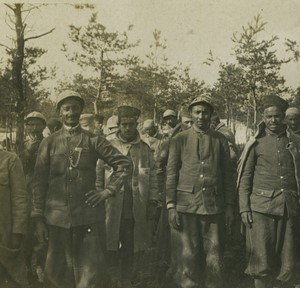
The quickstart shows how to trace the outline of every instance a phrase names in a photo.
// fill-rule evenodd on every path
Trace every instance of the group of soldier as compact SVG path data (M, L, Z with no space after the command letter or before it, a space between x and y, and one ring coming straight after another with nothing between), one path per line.
M300 111L295 107L288 108L288 102L276 95L266 96L263 103L263 119L256 133L247 143L239 160L233 133L218 119L210 94L200 95L188 104L188 115L182 115L180 123L175 111L167 109L162 116L163 124L159 130L153 119L146 119L139 130L140 110L132 105L118 106L116 115L108 119L104 130L103 117L82 113L85 105L83 98L76 91L66 90L59 95L56 106L60 119L52 118L47 120L40 112L32 112L25 119L27 138L22 156L24 160L23 166L17 155L0 150L0 216L0 287L31 287L34 277L41 283L41 287L71 288L131 287L143 280L143 275L150 271L158 287L207 288L224 288L224 249L227 235L233 231L233 223L240 223L246 240L246 273L252 277L255 288L293 287L299 252L300 211L299 201L300 189L300 126ZM156 248L156 269L151 271L146 253L153 244Z

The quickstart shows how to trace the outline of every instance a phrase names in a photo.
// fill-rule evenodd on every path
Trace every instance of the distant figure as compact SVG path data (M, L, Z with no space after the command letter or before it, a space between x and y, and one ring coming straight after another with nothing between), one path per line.
M300 135L300 111L298 108L294 107L291 107L286 110L286 112L285 121L290 129L294 132L293 133Z
M175 127L178 123L176 112L170 109L167 109L163 114L163 119L164 123L168 124L171 128L175 128Z
M28 287L27 272L22 248L22 243L27 232L30 209L28 193L26 191L25 179L21 162L17 156L9 152L0 150L0 195L1 199L0 204L0 271L0 287Z
M104 134L103 131L103 126L104 116L100 115L96 114L98 115L94 115L94 133L97 135L102 136Z
M81 128L91 132L93 133L94 131L95 126L94 119L94 114L81 114L79 121Z
M154 156L155 160L163 137L158 131L157 127L156 127L153 119L148 119L144 121L143 126L143 130L144 134L142 136L143 141L144 141L148 144L150 148L154 153Z
M58 118L52 117L53 118L49 118L47 122L47 126L50 132L50 134L52 134L57 131L61 129L62 125L62 123Z
M118 130L118 116L114 115L109 118L108 118L106 126L107 132L107 134L106 139L109 140L113 139L115 136L115 134Z
M234 170L236 170L237 166L238 154L237 147L235 141L235 137L231 130L223 123L220 120L219 116L215 113L214 113L211 118L210 123L210 127L211 129L219 132L225 136L228 142L230 150L230 156L231 160Z

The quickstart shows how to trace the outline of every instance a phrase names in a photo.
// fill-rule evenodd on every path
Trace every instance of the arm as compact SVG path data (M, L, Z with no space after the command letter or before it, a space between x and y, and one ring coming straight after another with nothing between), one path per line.
M19 158L15 157L10 163L9 170L9 181L11 190L12 220L12 234L26 234L28 222L29 218L30 206L28 195L25 185L25 179L22 164Z

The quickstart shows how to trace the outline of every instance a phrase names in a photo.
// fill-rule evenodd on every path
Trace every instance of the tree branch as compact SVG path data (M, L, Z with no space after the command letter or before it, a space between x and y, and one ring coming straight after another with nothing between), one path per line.
M6 45L0 43L0 46L4 47L9 50L11 51L12 49Z
M29 37L24 39L25 42L29 40L40 38L51 33L56 29L54 28L49 31L39 35Z
M5 7L6 6L13 11L14 11L14 10L13 6L12 6L8 4L4 3Z

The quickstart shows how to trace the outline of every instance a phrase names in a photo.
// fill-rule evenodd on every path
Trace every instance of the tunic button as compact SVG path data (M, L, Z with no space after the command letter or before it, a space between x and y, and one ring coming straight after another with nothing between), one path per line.
M281 192L285 191L283 190L285 189L280 189Z
M264 192L261 192L261 195L264 195Z
M200 178L203 178L203 174L202 175L201 173Z
M280 150L276 151L279 153L280 153Z
M201 164L204 164L204 161L202 161Z
M282 165L280 164L282 163L278 163L278 166Z
M204 191L207 189L204 187L201 189Z
M283 179L285 177L281 176L280 175L280 179Z

